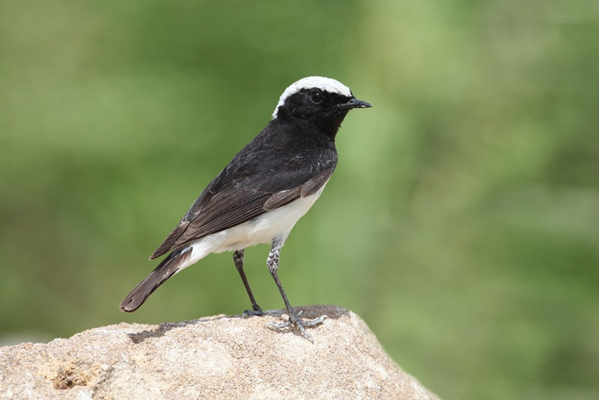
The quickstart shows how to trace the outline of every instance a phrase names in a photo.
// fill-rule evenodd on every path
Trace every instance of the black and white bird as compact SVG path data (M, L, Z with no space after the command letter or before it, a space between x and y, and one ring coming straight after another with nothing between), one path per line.
M139 308L154 291L170 277L212 253L234 251L233 259L251 301L252 309L245 312L250 315L263 315L253 295L243 268L245 248L262 243L272 243L266 265L282 296L289 318L286 323L272 324L277 330L293 324L307 339L313 340L304 327L321 323L326 316L311 321L303 320L293 311L277 274L280 251L296 222L309 210L320 195L335 169L338 157L335 145L335 137L344 118L351 109L372 107L369 103L356 99L349 88L334 79L314 76L302 79L292 84L282 94L269 123L249 144L244 147L204 190L178 224L149 259L154 259L170 252L162 262L124 298L120 306L123 311L132 312Z

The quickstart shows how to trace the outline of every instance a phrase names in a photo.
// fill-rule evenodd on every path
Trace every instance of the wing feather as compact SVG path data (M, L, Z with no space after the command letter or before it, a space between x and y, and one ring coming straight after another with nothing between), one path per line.
M334 171L337 161L337 155L334 145L322 145L310 147L299 147L289 148L288 144L282 145L270 136L268 140L264 137L270 133L266 130L236 155L229 165L209 184L175 228L166 238L150 258L153 259L203 237L232 227L252 219L266 212L287 204L301 197L307 197L317 192L328 180ZM276 137L287 137L280 134ZM301 139L295 138L296 142Z

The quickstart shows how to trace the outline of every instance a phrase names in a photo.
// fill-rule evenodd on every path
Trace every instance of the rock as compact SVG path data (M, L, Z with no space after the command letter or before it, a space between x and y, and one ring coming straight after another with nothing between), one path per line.
M0 349L0 399L186 399L191 398L214 399L437 399L416 380L404 372L390 359L363 320L351 311L331 306L302 307L304 318L315 318L323 314L329 315L322 325L308 330L314 338L314 345L293 331L278 332L264 327L268 321L281 322L281 317L273 313L263 317L217 316L179 323L164 323L159 325L121 324L87 330L68 339L57 339L47 344L26 343Z

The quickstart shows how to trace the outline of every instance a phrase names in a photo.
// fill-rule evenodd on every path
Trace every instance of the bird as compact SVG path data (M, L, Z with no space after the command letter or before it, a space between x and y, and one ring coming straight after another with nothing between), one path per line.
M268 270L276 284L284 302L288 319L282 323L271 323L272 328L279 330L289 327L297 329L304 338L314 341L305 328L321 324L326 316L311 320L301 319L301 312L294 313L277 273L281 249L295 224L315 203L335 170L338 160L335 139L342 122L350 110L373 107L369 103L356 98L348 87L335 79L318 76L309 76L295 82L284 90L268 124L252 141L245 146L202 192L178 224L150 257L150 261L169 253L150 274L131 290L119 306L123 312L136 311L156 289L174 275L212 253L233 251L233 260L253 307L243 313L248 316L259 316L265 314L256 301L244 270L244 248L268 242L271 247L266 263Z

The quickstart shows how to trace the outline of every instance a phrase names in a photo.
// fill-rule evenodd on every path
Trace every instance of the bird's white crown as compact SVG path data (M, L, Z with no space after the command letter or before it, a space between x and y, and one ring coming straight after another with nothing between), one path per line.
M284 104L286 99L296 93L303 89L318 88L329 93L334 93L349 97L352 96L351 90L346 86L335 79L317 76L312 76L301 79L295 82L286 89L280 97L279 101L272 115L274 120L277 116L277 110Z

